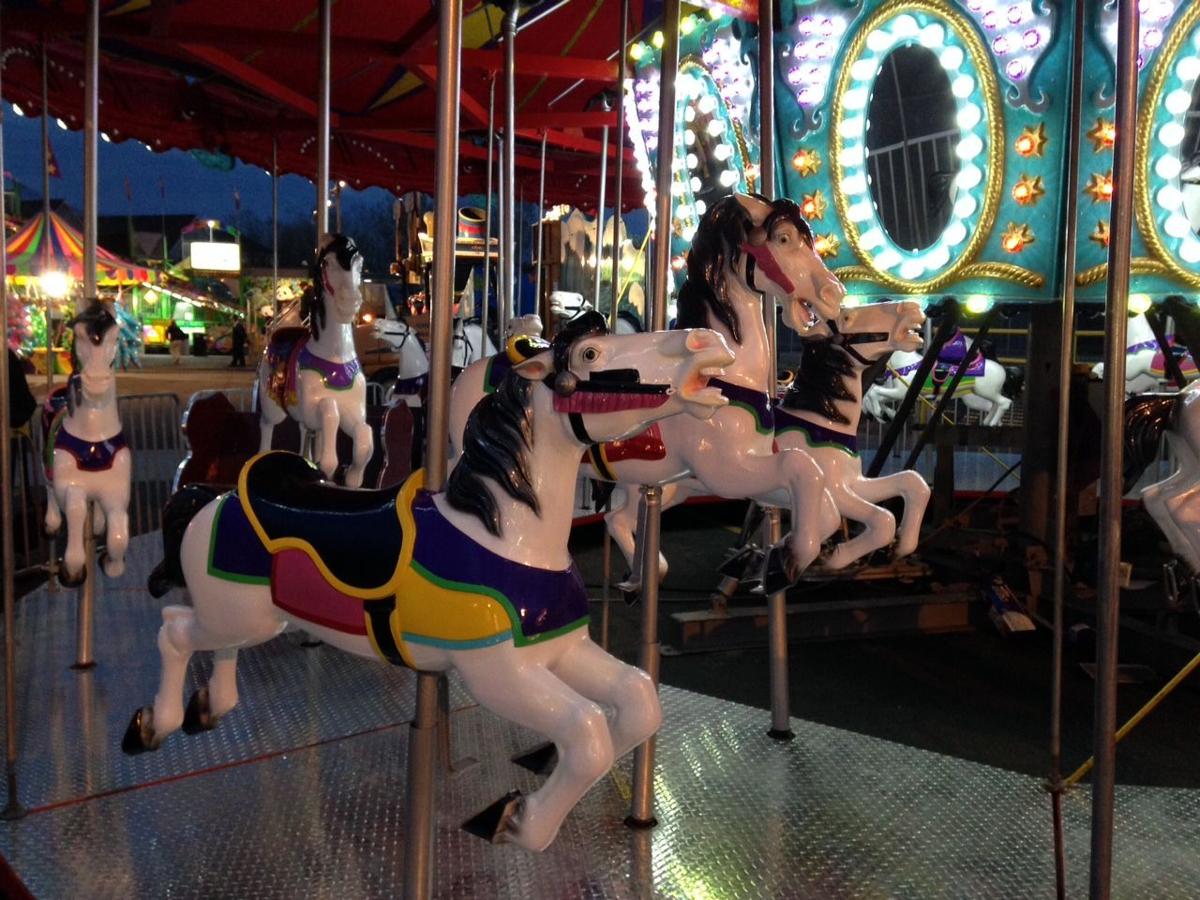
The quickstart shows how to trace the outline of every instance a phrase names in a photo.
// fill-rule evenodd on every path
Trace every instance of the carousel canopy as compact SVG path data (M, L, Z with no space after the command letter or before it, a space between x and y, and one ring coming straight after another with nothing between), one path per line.
M316 0L274 0L270 3L164 2L101 0L100 127L112 140L139 139L158 151L173 147L229 155L270 170L275 147L281 171L312 177L316 170L316 104L319 63ZM398 192L434 188L438 4L378 0L339 0L332 8L331 175L356 187L376 185ZM542 168L538 154L543 134L548 148L545 170L547 201L595 207L603 128L615 129L615 99L622 3L617 0L546 0L523 5L516 38L517 180L527 199L536 196ZM2 24L5 51L4 96L36 115L41 109L41 57L43 41L49 61L49 109L72 128L82 127L85 0L29 0L5 11ZM460 114L462 132L459 195L484 191L490 84L496 82L496 123L503 122L503 4L464 0ZM630 40L652 29L662 5L654 0L631 0ZM642 189L631 151L627 151L624 202L631 207L642 203ZM615 138L607 145L610 161L618 150Z
M76 280L83 280L83 236L52 210L48 226L44 213L39 213L23 226L7 243L7 274L18 279L35 278L48 271L58 271L66 273ZM127 285L145 282L151 277L148 270L118 257L101 247L97 247L97 282L102 285Z

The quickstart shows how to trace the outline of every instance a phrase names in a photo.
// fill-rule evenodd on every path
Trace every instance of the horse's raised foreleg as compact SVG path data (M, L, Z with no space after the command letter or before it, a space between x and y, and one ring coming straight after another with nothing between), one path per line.
M125 555L129 540L129 531L127 505L111 505L107 512L107 527L105 533L105 550L102 563L104 572L108 577L115 578L123 574L125 569ZM100 504L96 503L96 508L100 508Z
M325 397L318 403L318 414L320 425L317 431L317 464L327 479L333 480L338 465L336 443L340 420L340 414L336 400L331 397Z
M286 411L275 402L270 395L270 391L264 388L269 382L270 373L260 368L258 374L257 388L256 393L258 400L260 427L260 443L259 452L265 452L271 449L275 427L285 419L287 415Z
M899 495L904 503L901 519L897 529L898 539L895 554L897 558L906 556L914 551L919 541L923 516L931 495L930 487L916 471L905 470L890 475L871 479L860 476L852 483L852 489L865 499L874 503Z
M621 589L628 592L641 591L644 575L637 563L636 529L640 508L640 493L630 485L625 491L626 503L605 515L606 528L624 556L630 572L629 577L619 585ZM683 502L691 494L676 483L661 486L661 509L665 510ZM660 583L666 578L669 568L666 556L660 550L658 558L658 579Z
M826 560L826 567L834 570L841 569L877 550L890 544L895 536L896 528L895 518L889 511L870 502L857 494L849 487L844 479L832 474L825 484L839 511L849 519L862 523L865 527L863 531L849 540L837 544Z
M504 824L496 837L535 851L543 850L553 841L565 817L588 789L611 769L614 759L613 744L605 714L597 704L580 695L537 659L557 655L557 640L519 650L511 643L453 654L453 662L468 689L478 702L501 717L538 732L556 743L559 762L541 788L521 800L517 812Z
M999 425L1003 417L1012 405L1012 401L1008 398L999 393L994 396L987 398L992 404L990 411L983 421L983 424L990 427L994 427Z
M85 567L86 563L84 549L83 530L90 524L87 519L87 497L82 488L72 485L65 490L64 505L67 527L67 541L63 559L63 571L61 579L65 584L79 584L85 576Z
M45 532L49 535L56 535L62 524L62 511L58 502L53 484L49 484L46 489L47 499L46 512L44 522Z
M572 635L567 639L577 642L552 665L552 671L571 687L590 700L612 707L616 711L610 729L615 759L619 759L654 734L661 723L662 714L656 686L646 673L615 658L593 642L584 629L580 629L578 636Z
M197 690L190 699L181 724L185 732L193 734L214 729L222 717L236 706L238 699L236 680L237 649L232 647L215 650L213 668L207 685Z
M371 458L374 448L373 432L369 424L364 421L353 423L347 422L347 433L353 441L353 460L345 475L345 486L357 488L362 486L365 469Z

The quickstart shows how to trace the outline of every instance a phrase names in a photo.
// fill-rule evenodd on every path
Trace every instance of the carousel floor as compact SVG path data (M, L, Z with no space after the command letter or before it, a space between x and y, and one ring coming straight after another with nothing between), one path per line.
M405 749L416 681L410 673L344 656L325 646L306 649L291 635L241 654L241 704L213 733L173 736L158 753L126 758L118 746L129 715L154 694L158 667L154 641L160 605L139 586L158 552L156 536L135 540L129 575L97 591L97 668L72 672L75 594L36 592L19 601L20 798L29 811L20 821L0 823L0 850L20 881L38 897L393 897L401 894L404 839ZM460 829L461 822L513 787L533 791L540 779L508 761L537 738L479 709L452 679L450 703L455 754L480 760L457 774L441 773L436 794L435 897L685 897L689 898L1046 897L1053 892L1049 804L1036 779L794 718L795 741L780 744L766 737L763 711L664 686L665 723L658 742L657 830L633 833L620 823L628 809L629 761L625 760L571 812L556 843L541 856L485 843ZM1196 897L1200 889L1200 790L1118 787L1114 896ZM1089 807L1087 789L1068 795L1064 804L1071 897L1086 893Z

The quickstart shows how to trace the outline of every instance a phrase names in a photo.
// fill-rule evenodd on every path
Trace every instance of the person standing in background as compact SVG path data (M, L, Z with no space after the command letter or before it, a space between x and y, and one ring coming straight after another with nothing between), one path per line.
M170 351L176 366L179 365L182 357L186 351L186 344L187 340L186 335L173 318L166 329L166 336L170 346Z
M231 337L231 352L232 358L230 367L244 368L246 364L246 354L247 332L242 320L238 318L233 327Z

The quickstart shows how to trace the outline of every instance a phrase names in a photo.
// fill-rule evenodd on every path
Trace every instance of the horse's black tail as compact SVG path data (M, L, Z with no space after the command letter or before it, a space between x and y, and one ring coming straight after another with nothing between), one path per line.
M181 544L188 525L198 512L218 495L217 491L201 485L188 485L175 492L168 501L163 510L162 527L164 558L150 574L147 584L149 592L156 598L162 597L173 587L184 586L184 577L181 567Z
M1132 396L1125 401L1124 428L1124 455L1123 492L1128 494L1149 464L1157 458L1163 431L1174 427L1177 421L1179 402L1179 393L1151 393Z
M986 360L998 361L994 343L986 338L979 341L979 351Z
M1023 389L1025 374L1023 367L1019 366L1005 366L1005 380L1002 386L1001 391L1002 395L1011 400L1015 400L1020 394Z

